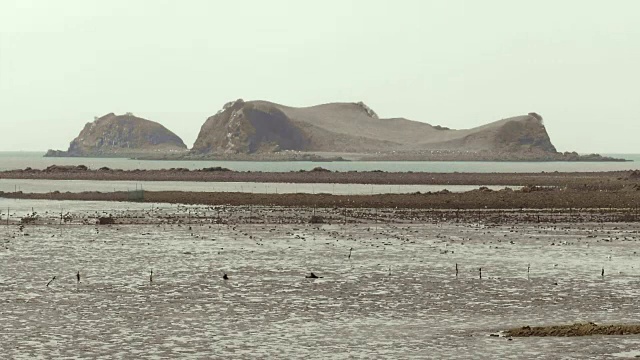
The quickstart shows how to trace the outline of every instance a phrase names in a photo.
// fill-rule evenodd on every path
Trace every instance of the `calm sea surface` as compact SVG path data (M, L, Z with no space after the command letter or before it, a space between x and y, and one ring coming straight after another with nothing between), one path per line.
M610 156L621 157L634 162L479 162L419 162L401 161L397 162L383 161L323 162L264 162L242 161L166 161L132 160L117 158L44 158L43 153L35 152L0 152L0 171L30 167L34 169L43 169L51 165L85 165L94 169L102 167L121 169L158 169L179 168L198 169L219 166L239 171L285 172L289 171L308 170L318 166L335 171L364 171L373 170L394 171L439 172L443 173L460 172L546 172L558 171L563 172L586 171L608 171L640 169L640 154L611 154Z
M49 180L13 179L0 179L0 191L6 192L21 191L28 193L46 193L55 191L68 192L97 191L101 192L130 191L141 189L149 191L181 191L204 192L239 192L280 194L291 193L351 195L391 194L423 192L436 192L446 189L452 192L464 192L479 189L479 185L382 185L360 184L336 184L286 183L227 182L215 182L151 181L144 182L124 181ZM493 190L505 189L505 186L484 185ZM507 186L512 189L520 189L516 186Z

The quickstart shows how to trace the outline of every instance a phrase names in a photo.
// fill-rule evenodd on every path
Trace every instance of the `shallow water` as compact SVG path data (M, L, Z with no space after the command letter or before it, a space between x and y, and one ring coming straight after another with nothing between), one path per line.
M55 191L68 192L99 191L99 192L132 191L142 189L149 191L180 191L203 192L235 192L283 194L290 193L304 193L313 194L322 193L342 195L403 193L428 192L436 192L446 189L452 192L464 192L479 189L479 185L380 185L358 184L333 184L297 183L217 182L158 181L146 181L142 182L124 181L76 180L48 180L0 179L0 191L8 192L19 191L27 193L46 193ZM504 189L505 186L500 186L486 185L489 189L496 190ZM522 188L517 186L506 186L514 190Z
M637 253L640 224L598 224L491 226L472 224L390 222L382 210L376 211L377 221L329 225L277 224L271 219L265 224L244 224L239 208L222 207L222 225L202 218L191 224L172 222L172 214L196 213L206 208L153 204L155 210L149 211L150 204L100 203L122 216L135 214L155 224L103 226L85 225L27 225L22 232L16 225L0 227L0 352L9 358L177 358L436 358L469 359L477 358L548 359L616 358L640 348L640 337L542 338L508 339L488 337L491 333L515 326L572 323L577 321L612 322L638 322L637 309L640 304L640 257ZM92 215L92 203L65 202L65 207ZM315 280L303 278L311 271L324 278ZM262 217L275 209L252 209ZM83 279L76 285L75 272L80 271ZM59 202L47 202L52 210L60 206ZM220 279L226 271L230 281ZM454 264L461 270L456 278ZM153 268L153 283L148 281Z
M404 172L408 171L449 173L456 172L477 172L481 173L498 172L539 172L614 171L640 169L640 154L611 154L610 156L632 160L634 162L439 162L417 161L369 161L323 162L284 161L272 162L237 161L165 161L131 160L120 158L43 158L44 153L32 152L0 152L0 171L26 168L43 169L51 165L85 165L93 169L104 167L127 170L140 169L154 169L187 168L192 170L219 166L239 171L285 172L303 170L310 170L319 166L334 171L371 171L376 170Z

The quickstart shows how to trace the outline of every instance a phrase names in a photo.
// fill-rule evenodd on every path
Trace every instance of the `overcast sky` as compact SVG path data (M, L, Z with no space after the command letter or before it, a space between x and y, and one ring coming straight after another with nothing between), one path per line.
M552 0L521 1L333 0L311 1L289 0L250 1L176 0L0 0L0 150L30 150L65 149L86 123L108 112L129 113L162 123L192 145L203 122L226 102L237 98L268 100L291 106L307 106L329 102L365 102L382 117L401 117L457 128L469 128L506 117L535 111L542 115L553 142L560 151L616 153L640 153L640 110L640 36L640 1Z

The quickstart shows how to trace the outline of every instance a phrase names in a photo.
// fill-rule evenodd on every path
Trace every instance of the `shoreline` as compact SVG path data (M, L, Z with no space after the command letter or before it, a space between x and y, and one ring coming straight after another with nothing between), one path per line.
M291 208L377 208L439 210L508 210L519 209L536 210L555 209L573 211L586 210L632 211L634 215L640 208L640 191L582 191L547 188L527 188L520 190L505 190L495 191L482 189L459 193L444 191L430 193L358 195L306 194L302 193L290 194L222 192L141 191L121 192L72 192L28 193L17 192L7 193L0 192L0 198L13 199L67 200L160 203L216 206L220 205L231 206L277 206Z
M377 199L373 196L364 196L337 203L322 195L307 196L303 193L292 196L253 196L249 194L235 194L231 196L219 193L200 194L188 193L145 193L144 199L136 201L129 199L127 193L104 193L0 194L0 196L9 199L32 199L53 201L64 200L105 202L105 207L99 211L90 211L91 215L78 217L78 213L69 208L61 212L42 211L35 207L24 216L0 220L0 225L28 224L33 225L112 225L139 225L167 223L202 225L223 224L312 224L318 225L359 224L377 225L382 224L428 224L449 223L472 224L487 226L533 224L574 224L635 223L640 222L640 206L624 208L604 208L600 207L582 208L544 208L545 203L538 208L485 208L474 202L467 208L453 208L454 203L445 201L412 203L405 207L396 207L390 198L407 199L401 196L387 196L383 199ZM128 204L150 204L151 206L133 207L139 209L111 212L109 202L121 202L126 209ZM162 212L153 212L156 204L160 207L167 205L178 205L178 213L168 217ZM343 198L348 196L331 196Z
M430 173L372 171L368 172L333 172L319 168L309 171L271 173L261 172L237 172L222 168L212 168L190 171L186 169L152 170L134 170L128 171L107 169L91 170L84 166L53 166L45 170L21 170L0 172L0 179L73 180L101 180L222 182L317 183L407 185L456 185L479 186L475 190L454 193L447 190L426 193L342 195L298 193L289 194L230 192L179 191L50 192L44 193L0 192L0 197L10 199L27 199L161 203L212 206L265 206L295 209L382 209L438 211L437 219L456 219L462 221L486 221L501 222L505 212L519 210L521 214L515 217L525 221L548 221L540 218L540 213L550 210L573 222L616 220L614 221L638 221L640 213L640 171L564 173ZM507 186L523 186L518 190L509 189L491 190L484 185ZM485 211L474 215L472 210Z
M58 150L49 150L43 157L56 158L77 158L90 157L123 158L136 160L173 161L255 161L259 162L282 161L314 161L318 162L347 161L371 161L392 162L396 161L465 162L600 162L629 162L634 160L594 154L579 154L575 152L549 152L517 153L484 151L474 152L443 150L402 151L365 153L288 151L257 153L194 153L190 152L172 153L156 153L143 151L139 152L93 153L76 154Z
M343 172L331 171L319 167L306 171L277 172L235 171L220 167L191 170L180 168L157 170L128 170L110 169L105 167L95 170L89 169L85 166L58 166L54 165L42 170L27 169L0 171L0 179L63 180L138 181L179 181L202 182L245 182L268 183L317 183L391 185L420 185L535 186L556 187L585 190L620 190L636 186L640 183L640 171L580 172L503 173L457 173L401 172L386 172L378 170L362 172L354 171Z

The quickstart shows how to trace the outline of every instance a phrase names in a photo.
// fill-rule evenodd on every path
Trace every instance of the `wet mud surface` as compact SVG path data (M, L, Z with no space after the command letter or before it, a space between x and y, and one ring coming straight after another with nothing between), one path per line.
M489 336L498 331L530 325L556 325L580 322L635 323L640 302L640 223L536 223L493 224L482 221L447 221L399 215L395 209L363 209L342 219L323 208L315 213L332 223L309 224L310 210L264 207L198 207L152 204L77 203L27 200L13 212L9 225L0 225L0 351L10 358L232 358L502 358L523 359L618 358L640 347L640 336L598 336L567 338L509 338ZM94 225L97 218L110 215L117 220L113 225ZM37 210L36 219L20 225L19 219L32 215L29 204ZM71 215L60 220L63 205ZM322 279L304 278L312 271Z

